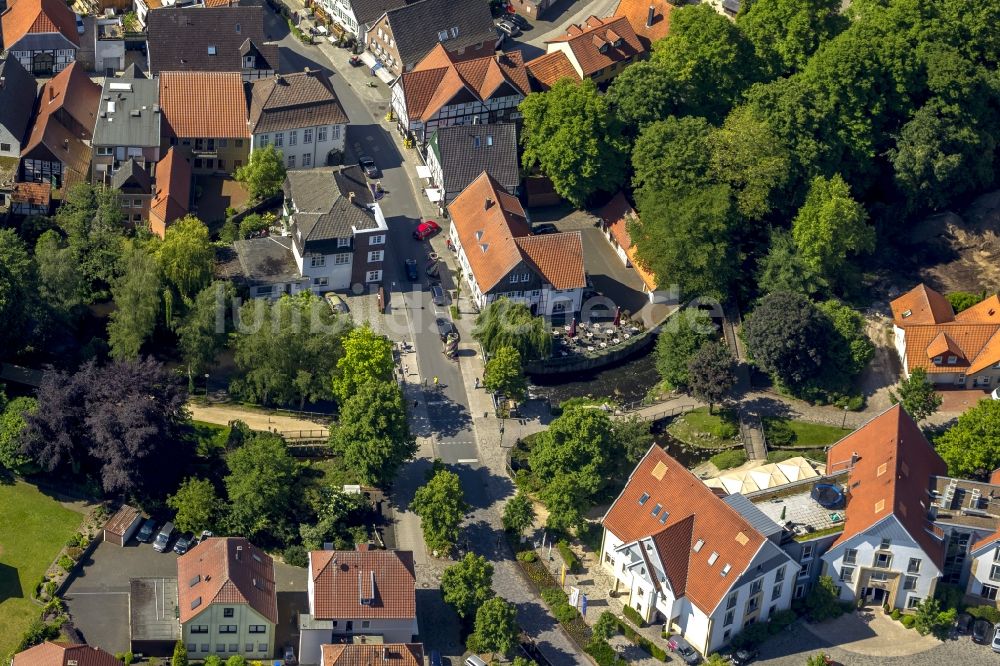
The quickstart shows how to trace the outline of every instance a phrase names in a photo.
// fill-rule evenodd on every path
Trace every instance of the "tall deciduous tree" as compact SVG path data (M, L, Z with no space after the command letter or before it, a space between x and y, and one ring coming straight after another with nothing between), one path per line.
M759 77L759 67L753 47L730 20L718 13L709 5L700 4L676 8L671 13L669 34L654 45L653 61L673 73L678 86L679 112L685 115L701 116L715 122L721 121L741 93Z
M289 455L285 442L280 436L267 433L259 433L241 447L228 455L226 461L229 473L224 479L229 501L227 521L232 532L240 534L252 540L261 536L274 538L289 535L288 517L291 509L296 503L296 494L298 488L299 464Z
M415 492L411 508L420 517L425 544L440 555L448 555L458 540L459 526L464 516L467 506L458 476L454 473L444 469L438 469L430 479Z
M516 495L505 504L502 516L502 522L504 529L517 535L521 535L532 524L535 515L534 508L530 499L524 492L519 490Z
M154 332L161 308L162 277L154 256L141 246L133 245L126 253L123 272L115 281L111 290L116 309L111 313L108 330L111 355L116 358L131 359L138 357L142 345Z
M631 157L634 170L633 184L636 188L638 198L642 198L645 193L654 194L662 190L675 192L705 185L708 181L711 155L711 143L712 127L703 117L671 117L644 126L635 144Z
M68 245L73 251L78 267L86 282L86 301L90 302L105 297L119 270L119 264L124 248L125 226L118 193L110 188L97 188L85 183L79 183L69 188L55 216L56 223L66 235Z
M368 325L350 331L343 341L343 355L337 362L337 368L333 383L333 394L342 402L346 401L364 385L374 382L381 383L390 382L394 379L395 366L392 350L392 343L387 337L375 333Z
M801 257L790 232L782 230L776 230L772 233L768 253L759 261L758 286L762 293L781 291L794 292L809 296L825 290L827 286L826 280L817 274Z
M926 371L922 368L915 368L910 372L910 376L901 380L896 391L889 393L893 403L900 403L905 411L918 423L936 412L942 402L942 396L935 391L932 383L928 380Z
M247 399L266 404L287 404L295 402L302 406L306 400L313 401L332 397L334 370L343 353L341 341L350 324L346 319L334 316L324 301L307 290L293 296L283 296L272 304L259 298L243 304L232 338L236 365L241 374L230 385L236 393Z
M699 399L709 403L710 414L714 404L721 402L729 395L736 383L733 360L730 351L723 343L716 341L710 341L701 346L688 363L689 387L692 394Z
M678 311L668 319L661 330L656 343L656 366L662 380L671 388L686 389L689 383L688 363L702 345L716 335L716 328L706 312L693 308L686 308Z
M188 375L189 387L193 386L194 376L206 370L225 347L226 341L226 316L227 296L232 294L231 284L220 282L215 282L200 291L195 297L193 303L176 328L179 349L182 355Z
M597 191L614 191L625 179L625 143L621 135L621 127L611 110L608 102L599 92L590 78L581 83L565 79L557 82L548 92L530 94L520 105L524 125L523 146L523 166L529 170L537 165L552 181L557 192L576 206L582 207L590 196Z
M473 618L482 604L493 597L492 580L494 568L483 556L468 552L461 561L445 569L442 575L440 584L444 601L453 607L461 618Z
M758 366L790 388L796 388L818 374L823 360L823 352L828 335L827 327L822 315L813 303L800 294L788 292L773 292L764 296L746 319L744 325L744 334L748 353Z
M493 354L502 347L511 347L517 351L522 361L528 361L548 357L551 352L552 338L546 327L544 318L533 315L524 304L513 302L506 298L499 298L488 305L477 318L473 336L483 347L488 354Z
M332 448L359 477L364 484L384 485L390 483L403 463L416 453L416 445L407 425L405 404L401 390L395 382L371 379L360 385L341 405L338 423L331 429L330 440Z
M624 69L613 81L607 92L607 97L615 114L625 125L628 132L633 135L648 124L665 119L676 111L678 103L678 87L672 72L659 62L639 61Z
M197 292L207 286L211 279L214 251L210 243L208 228L198 218L188 215L172 224L167 228L163 242L157 248L156 257L165 278L185 301L192 299Z
M957 423L948 429L935 440L935 445L938 452L948 465L949 473L956 477L983 476L1000 467L1000 401L985 399L959 416Z
M77 265L74 250L70 248L57 231L50 229L41 235L35 245L35 258L38 274L38 291L42 301L66 318L84 301L87 289L82 275Z
M237 169L235 173L235 179L245 185L251 198L258 199L264 199L277 193L281 188L286 176L286 172L282 152L277 150L272 144L252 151L247 164Z
M495 597L482 604L476 613L475 628L468 640L468 647L474 651L509 655L517 645L519 631L517 623L516 608L513 604L500 597Z
M742 34L753 44L767 79L785 75L804 68L809 58L821 44L835 35L847 25L847 20L840 16L840 3L835 0L807 0L800 2L792 0L756 0L746 5L737 17L736 24Z
M31 257L24 243L13 229L0 229L0 319L3 323L0 327L0 349L10 352L20 349L26 337L30 319L30 308L35 298L33 291L35 268Z
M502 394L517 401L523 400L527 390L527 382L522 371L520 354L514 347L504 346L496 350L485 365L484 378L484 385L488 390Z
M792 232L799 254L807 266L830 283L838 281L850 256L869 252L874 249L875 237L874 229L867 224L867 214L864 208L851 197L850 188L838 174L829 179L817 176L812 182L805 201L793 221Z
M37 400L29 397L18 397L6 403L0 413L0 467L17 472L22 470L31 460L22 450L23 436L27 425L25 416L35 412L37 408ZM3 404L3 396L0 392L0 404Z
M167 505L176 512L174 520L176 527L182 531L197 533L207 529L213 531L216 527L216 520L220 505L214 486L210 480L193 477L189 477L178 488L176 492L167 498Z

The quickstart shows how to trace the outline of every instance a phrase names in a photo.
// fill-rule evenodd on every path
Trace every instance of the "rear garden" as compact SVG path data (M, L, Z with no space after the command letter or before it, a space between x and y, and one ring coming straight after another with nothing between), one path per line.
M42 613L42 606L32 600L32 594L53 561L82 522L83 516L42 493L36 487L22 481L0 485L0 658L15 649L21 636Z

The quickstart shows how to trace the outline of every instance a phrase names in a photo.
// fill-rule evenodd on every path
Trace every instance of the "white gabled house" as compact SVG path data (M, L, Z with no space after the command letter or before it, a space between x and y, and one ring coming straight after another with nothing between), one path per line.
M659 446L653 446L635 469L624 489L603 519L604 533L601 550L601 565L615 576L617 592L625 594L624 601L648 622L663 623L669 632L680 634L705 656L716 650L751 623L767 620L773 613L790 607L798 564L777 544L781 529L747 501L737 504L724 501Z
M978 597L982 604L996 605L1000 586L1000 529L987 537L972 545L969 551L971 557L970 574L965 591L968 596Z

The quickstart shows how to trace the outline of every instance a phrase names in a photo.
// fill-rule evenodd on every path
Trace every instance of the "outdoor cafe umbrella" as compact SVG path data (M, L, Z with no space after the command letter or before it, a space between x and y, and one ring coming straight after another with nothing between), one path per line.
M577 332L577 322L575 317L573 317L571 323L570 328L568 334L569 337L575 337Z
M616 327L620 326L621 318L621 308L620 306L616 308L616 313L613 324Z

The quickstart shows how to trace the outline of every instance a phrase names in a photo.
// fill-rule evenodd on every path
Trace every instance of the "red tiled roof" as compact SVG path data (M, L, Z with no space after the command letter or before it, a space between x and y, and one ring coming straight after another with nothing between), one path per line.
M637 219L637 213L628 202L623 193L619 191L605 206L598 210L597 214L602 220L605 226L625 252L632 264L635 271L643 281L647 289L651 291L656 289L656 281L655 277L638 257L637 249L633 244L627 228L629 220Z
M844 530L832 546L840 545L889 516L893 515L940 569L943 563L944 543L927 532L933 527L926 515L930 504L929 485L932 476L944 476L947 472L946 465L914 422L899 405L895 405L836 443L828 450L827 473L849 470L849 489ZM857 456L852 467L852 456Z
M313 616L318 619L411 619L416 617L415 596L415 577L412 553L408 551L312 551L309 555L314 594L312 601ZM374 577L374 592L371 584Z
M160 101L164 122L164 134L169 137L192 138L249 138L247 101L241 74L237 72L207 72L187 71L183 72L164 72L160 74Z
M23 182L19 182L14 184L11 196L13 202L22 203L39 206L48 206L51 202L51 184L47 182L41 183Z
M47 641L16 654L13 659L13 666L69 666L71 661L76 666L122 666L122 662L103 649L82 644L75 644L63 642L51 642Z
M172 222L185 216L188 211L192 175L191 164L171 146L160 162L156 166L156 179L150 209L150 222L154 233L163 237L167 228Z
M581 81L581 77L569 59L563 51L558 50L540 56L526 63L527 70L534 79L540 84L543 89L549 89L558 81L566 77L577 82Z
M567 43L583 76L588 77L598 71L630 58L638 57L646 51L626 17L621 16L602 19L591 15L583 25L571 25L565 35L547 41L546 44Z
M423 666L424 662L422 644L398 644L328 644L322 646L322 660L323 666Z
M636 467L623 490L603 519L604 527L624 543L629 543L652 536L673 586L682 589L691 602L708 614L714 610L735 582L745 571L765 541L765 537L755 530L745 518L716 495L706 485L660 447L654 444ZM655 517L650 510L658 504L668 513L667 521L660 523L661 513ZM721 573L727 563L731 568L726 576ZM703 542L697 551L693 550L698 540ZM639 504L642 495L648 495L645 502ZM716 556L712 564L708 562L714 552Z
M74 44L79 46L79 37L73 12L63 0L18 0L8 6L0 18L5 49L10 49L28 34L36 34L57 33L61 34Z
M944 296L921 283L905 294L894 300L890 303L895 325L902 327L923 324L938 324L955 320L953 308Z
M652 43L661 39L668 34L670 23L670 14L674 6L665 0L620 0L614 16L627 18L634 31L646 50L650 50ZM649 14L651 8L653 12L652 22L649 22Z
M526 261L533 266L540 275L557 290L581 289L586 287L586 277L584 266L581 232L577 231L560 233L519 237L514 240Z
M956 314L954 318L956 322L965 323L975 323L979 324L990 323L994 323L1000 325L1000 298L995 294L986 298L982 301Z
M969 551L973 556L977 555L977 551L1000 542L1000 530L998 530L978 541L970 547Z
M464 89L468 91L480 101L486 101L498 93L503 96L514 94L526 95L531 91L527 73L521 54L517 51L464 60L446 50L442 44L437 44L412 70L401 75L400 82L405 98L407 112L410 118L426 121Z
M104 530L119 536L123 536L126 531L132 524L136 517L141 515L140 511L136 508L128 505L123 505L106 524Z
M272 623L277 623L277 601L272 558L245 539L236 537L206 539L177 559L179 620L185 623L196 617L212 604L246 604Z

